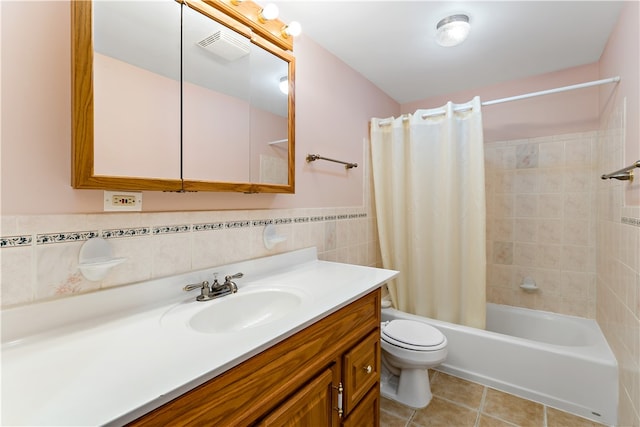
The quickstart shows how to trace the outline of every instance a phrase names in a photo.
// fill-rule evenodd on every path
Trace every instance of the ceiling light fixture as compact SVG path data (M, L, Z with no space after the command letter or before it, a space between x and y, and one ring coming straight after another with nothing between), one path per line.
M287 25L283 26L282 31L281 29L282 36L286 38L291 37L296 37L301 34L301 24L296 21L292 21Z
M469 16L462 14L458 14L456 15L449 16L439 21L436 27L437 32L436 35L436 40L439 45L446 47L452 47L461 44L467 37L470 31Z
M265 23L266 21L273 20L277 18L279 14L279 10L277 6L272 3L268 3L258 14L258 18L261 23Z

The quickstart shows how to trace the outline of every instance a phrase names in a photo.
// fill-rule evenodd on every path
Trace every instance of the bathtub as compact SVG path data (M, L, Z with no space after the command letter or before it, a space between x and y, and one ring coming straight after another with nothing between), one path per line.
M382 309L382 321L401 318L422 321L439 329L448 338L448 359L435 369L460 377L608 425L616 425L618 394L618 377L616 360L595 320L502 305L487 303L487 331L449 323L405 313L391 308Z

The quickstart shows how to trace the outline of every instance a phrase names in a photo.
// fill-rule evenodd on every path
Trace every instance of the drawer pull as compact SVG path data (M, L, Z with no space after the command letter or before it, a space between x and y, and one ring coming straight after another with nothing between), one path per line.
M370 374L372 371L373 370L371 365L367 365L369 366L364 367L365 372L368 374Z

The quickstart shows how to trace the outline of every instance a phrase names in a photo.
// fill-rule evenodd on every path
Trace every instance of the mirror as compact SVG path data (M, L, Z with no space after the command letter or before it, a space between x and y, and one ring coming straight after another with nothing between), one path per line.
M292 54L274 45L291 46L291 41L273 40L273 21L263 28L255 16L255 7L243 16L226 10L232 6L221 0L159 0L124 2L72 2L73 59L73 162L72 185L77 188L184 191L226 191L288 193L294 192L294 131L293 90L284 95L277 86L284 77L284 87L293 88L295 62ZM245 9L253 2L244 2L240 5ZM269 42L255 32L270 37Z

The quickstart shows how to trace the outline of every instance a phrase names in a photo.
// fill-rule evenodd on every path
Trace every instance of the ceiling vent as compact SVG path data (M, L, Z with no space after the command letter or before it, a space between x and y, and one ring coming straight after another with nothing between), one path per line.
M233 61L249 54L250 50L249 43L243 38L234 33L222 30L220 30L198 42L197 44L201 47L212 53L229 61Z

